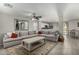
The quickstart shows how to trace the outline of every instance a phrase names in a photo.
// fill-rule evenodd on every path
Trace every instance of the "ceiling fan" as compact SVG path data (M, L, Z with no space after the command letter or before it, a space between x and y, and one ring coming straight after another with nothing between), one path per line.
M41 18L43 17L41 16L37 16L36 13L33 13L33 18L39 20Z

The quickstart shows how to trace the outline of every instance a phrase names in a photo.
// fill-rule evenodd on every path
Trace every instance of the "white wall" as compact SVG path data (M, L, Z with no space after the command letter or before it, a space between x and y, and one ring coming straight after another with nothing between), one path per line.
M25 20L29 20L31 18L26 18L17 16L13 16L2 14L0 14L0 26L1 30L0 28L0 33L3 32L1 33L10 32L14 31L15 27L13 26L15 26L14 21L14 19ZM31 28L30 26L29 28Z
M75 29L79 30L79 27L77 27L77 22L78 24L79 20L73 20L75 21L71 21L67 22L69 23L69 30Z
M51 24L53 25L53 31L59 30L59 25L60 24L56 23Z
M0 28L1 28L0 32L4 33L5 32L14 31L14 17L13 17L6 15L0 15L0 23L1 21L0 26L1 24Z

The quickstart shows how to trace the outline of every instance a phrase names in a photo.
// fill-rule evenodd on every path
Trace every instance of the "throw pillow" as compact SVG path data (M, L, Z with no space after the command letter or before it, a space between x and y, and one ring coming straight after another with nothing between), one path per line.
M17 38L17 34L16 33L12 33L11 38Z
M6 34L8 38L10 38L12 34L12 32L9 32Z
M38 31L38 34L42 34L42 32L40 31Z

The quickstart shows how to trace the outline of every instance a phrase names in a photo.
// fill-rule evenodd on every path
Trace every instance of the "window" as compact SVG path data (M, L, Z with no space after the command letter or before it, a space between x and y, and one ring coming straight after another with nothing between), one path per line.
M25 27L23 28L28 29L28 22L25 22Z
M28 30L28 21L26 20L15 20L15 30Z

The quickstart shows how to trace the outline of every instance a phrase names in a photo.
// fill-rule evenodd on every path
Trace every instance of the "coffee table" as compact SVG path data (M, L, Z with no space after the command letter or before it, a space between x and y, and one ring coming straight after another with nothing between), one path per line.
M22 47L23 47L29 51L31 51L37 48L38 47L39 47L45 43L45 37L42 37L39 36L35 37L29 38L22 40Z

